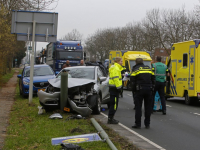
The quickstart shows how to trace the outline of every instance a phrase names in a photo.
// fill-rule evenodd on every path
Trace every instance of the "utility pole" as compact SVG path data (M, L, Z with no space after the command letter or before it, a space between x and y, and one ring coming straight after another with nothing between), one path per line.
M37 49L37 42L35 41L35 55L34 55L34 62L36 61L36 49ZM38 8L37 8L37 11L39 11L39 3L40 3L39 0L38 0ZM34 64L35 64L35 63Z

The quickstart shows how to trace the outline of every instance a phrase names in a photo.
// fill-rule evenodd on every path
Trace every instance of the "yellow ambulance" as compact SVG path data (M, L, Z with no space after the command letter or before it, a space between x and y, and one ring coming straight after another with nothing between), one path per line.
M127 68L125 69L129 72L133 71L132 70L132 67L136 64L135 62L136 58L142 58L144 60L144 64L149 66L150 68L151 66L151 60L152 60L149 53L142 51L135 51L119 50L110 50L109 55L109 67L114 64L114 58L117 57L121 57L123 60L123 64L121 65ZM131 85L129 81L125 82L124 81L124 86L129 90L131 90Z
M171 49L171 56L167 59L166 64L167 65L170 72L170 77L168 81L167 83L166 81L166 96L169 97L185 97L185 103L187 104L191 104L191 103L200 99L200 83L200 71L200 60L200 48L199 43L200 45L200 39L196 39L198 40L194 40L177 43L172 44Z

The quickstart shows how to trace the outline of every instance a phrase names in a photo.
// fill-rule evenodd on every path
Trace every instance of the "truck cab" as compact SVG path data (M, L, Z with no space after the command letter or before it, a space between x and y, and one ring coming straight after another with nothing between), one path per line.
M69 61L71 66L75 66L79 65L81 60L85 60L83 59L86 58L85 54L81 45L81 41L56 41L58 42L50 43L48 44L46 50L47 48L47 51L46 64L50 65L55 72L59 72L62 68L63 64L65 64L68 59Z

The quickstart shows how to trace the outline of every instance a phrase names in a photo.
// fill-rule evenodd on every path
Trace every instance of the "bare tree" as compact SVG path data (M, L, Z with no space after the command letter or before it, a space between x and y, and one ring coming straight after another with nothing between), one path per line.
M86 43L87 50L96 58L102 61L105 59L109 58L109 50L127 50L148 51L154 53L155 48L162 48L166 49L166 50L170 48L172 43L180 42L189 40L200 37L200 22L194 15L194 13L186 12L184 8L174 10L163 10L155 9L148 11L145 18L140 22L130 23L125 26L121 28L99 29L92 35L87 38Z
M0 4L2 4L5 8L6 9L10 12L13 10L46 10L53 9L57 6L56 4L54 8L50 8L50 6L52 3L56 3L57 4L59 0L0 0Z
M154 38L158 40L158 45L162 46L160 48L170 49L172 43L180 42L192 39L194 36L195 20L194 16L190 13L187 13L183 7L182 9L174 10L164 10L160 11L159 9L155 9L151 11L148 12L147 15L146 19L148 24L148 28L149 28L154 32L151 32L152 37L156 37Z
M25 54L25 50L24 45L25 47L25 42L20 42L15 39L17 39L15 35L11 34L10 28L11 24L11 15L12 10L47 10L52 3L57 2L59 1L57 0L0 0L0 28L1 26L0 33L0 43L1 41L0 50L0 56L2 64L1 62L0 66L0 75L5 74L7 71L7 67L11 70L12 63L14 58L18 58L19 63L20 61L19 59L23 58Z
M74 29L72 31L68 33L63 37L62 36L61 40L83 40L83 34L81 34L78 30Z

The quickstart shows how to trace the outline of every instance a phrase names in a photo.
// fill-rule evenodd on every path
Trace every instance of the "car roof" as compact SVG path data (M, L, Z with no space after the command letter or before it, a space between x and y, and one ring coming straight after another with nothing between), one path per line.
M99 66L75 66L71 67L63 68L66 70L69 68L71 69L72 68L94 68Z
M39 65L34 65L34 68L41 67L51 67L49 65L45 64L37 64ZM30 68L30 66L25 66L25 68Z

